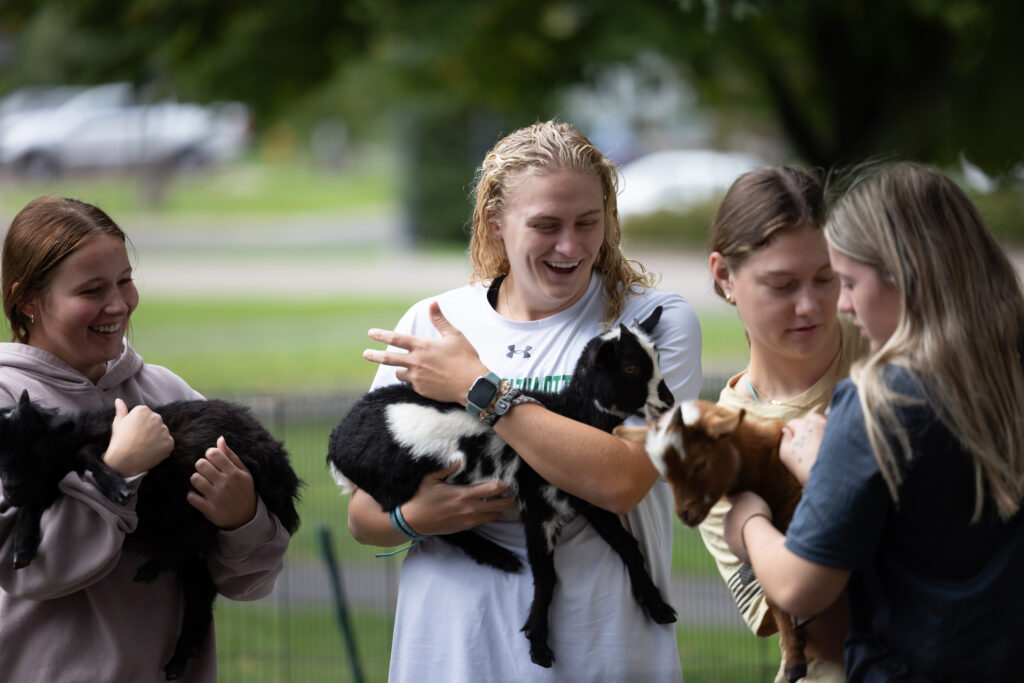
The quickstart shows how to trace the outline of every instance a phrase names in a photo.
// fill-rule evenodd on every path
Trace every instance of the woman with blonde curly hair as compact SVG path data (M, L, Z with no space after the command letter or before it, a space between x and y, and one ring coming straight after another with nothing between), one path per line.
M424 396L474 407L468 393L493 403L499 394L527 387L558 392L569 378L585 343L604 328L645 318L659 305L664 309L653 335L660 354L660 368L677 401L697 397L700 384L700 329L694 312L680 296L651 289L651 275L621 254L616 202L616 168L581 134L566 123L545 122L517 130L497 143L478 170L471 248L473 271L471 284L419 302L399 322L394 331L371 330L371 338L391 345L388 350L368 350L364 357L381 364L373 386L408 380ZM554 557L559 580L551 610L551 644L557 656L551 669L532 664L526 639L519 633L534 592L529 572L505 573L479 565L449 544L425 542L413 546L403 564L390 669L391 681L569 681L682 680L674 627L654 624L633 598L623 562L586 521L579 517L563 530ZM667 589L672 533L671 494L640 446L551 412L532 402L514 405L492 426L544 479L575 496L620 515L639 543L655 583ZM426 478L415 497L400 507L406 525L401 530L369 495L356 490L349 507L349 527L356 539L370 545L395 546L414 536L451 533L472 528L526 559L523 525L506 514L515 507L497 482L458 487L443 480L454 468Z
M1024 640L1024 513L1020 512L1024 494L1024 298L1017 273L964 192L937 170L914 163L896 163L876 169L858 179L832 210L825 226L831 262L841 281L839 309L851 312L873 350L834 391L829 418L793 422L794 437L783 441L783 450L817 458L786 536L774 530L765 503L751 493L736 497L726 522L726 537L734 553L749 559L766 594L795 615L812 615L846 592L852 625L844 646L848 681L1019 681L1019 649Z

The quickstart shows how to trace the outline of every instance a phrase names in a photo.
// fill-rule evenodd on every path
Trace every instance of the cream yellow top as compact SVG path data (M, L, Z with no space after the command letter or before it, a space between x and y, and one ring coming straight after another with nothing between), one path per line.
M868 352L868 343L847 315L839 315L842 330L840 352L825 374L807 390L790 400L778 403L757 402L744 390L737 390L736 385L743 373L732 376L721 392L718 404L735 410L744 409L751 415L761 418L786 421L805 416L813 412L824 413L829 403L834 384L848 375L852 363ZM723 538L723 518L731 506L724 498L712 508L707 518L698 527L705 545L715 560L721 575L726 582L745 622L759 636L764 637L776 632L775 624L769 613L763 592L749 564L742 563L730 552ZM846 679L842 665L808 658L808 675L802 680L808 683L829 682L840 683ZM781 665L775 681L785 683L785 678Z

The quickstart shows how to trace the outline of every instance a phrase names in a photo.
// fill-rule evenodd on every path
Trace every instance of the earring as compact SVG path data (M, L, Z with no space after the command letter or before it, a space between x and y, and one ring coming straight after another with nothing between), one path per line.
M29 315L30 324L35 324L34 315Z
M735 305L735 299L731 293L727 293L725 298L726 298L727 303L731 305Z

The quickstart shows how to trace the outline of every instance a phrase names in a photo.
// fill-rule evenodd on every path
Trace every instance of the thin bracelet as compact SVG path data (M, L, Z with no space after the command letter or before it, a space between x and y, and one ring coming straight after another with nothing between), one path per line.
M772 518L768 515L763 513L754 513L745 520L741 528L740 534L741 544L749 562L750 558L745 539L745 531L746 527L753 518L758 517L763 517L773 524Z
M417 533L407 522L402 515L399 505L392 510L389 515L392 525L399 533L417 542L427 540L429 536Z

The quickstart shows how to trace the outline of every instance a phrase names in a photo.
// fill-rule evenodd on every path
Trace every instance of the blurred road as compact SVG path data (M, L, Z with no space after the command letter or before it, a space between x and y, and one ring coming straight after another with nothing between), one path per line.
M341 215L313 215L268 219L200 219L186 224L155 217L128 217L119 221L138 251L136 278L141 294L206 294L232 297L301 295L310 298L358 294L409 297L410 301L460 286L468 279L470 268L467 254L422 251L411 248L404 234L401 216L396 213L371 212ZM626 250L627 255L642 262L648 269L661 275L660 288L681 293L696 309L726 308L713 292L703 253L650 249Z

